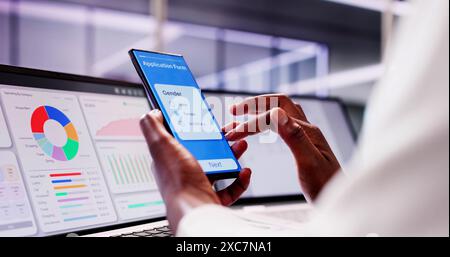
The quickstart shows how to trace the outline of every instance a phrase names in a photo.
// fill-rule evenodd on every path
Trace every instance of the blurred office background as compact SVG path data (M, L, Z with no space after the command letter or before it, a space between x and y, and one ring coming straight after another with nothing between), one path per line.
M356 132L360 129L365 105L374 84L382 71L382 56L398 17L408 13L409 2L389 0L182 0L27 0L0 0L0 63L138 82L138 78L128 58L127 52L131 47L184 54L202 88L247 91L258 93L265 92L282 92L292 94L309 94L340 97L348 107Z

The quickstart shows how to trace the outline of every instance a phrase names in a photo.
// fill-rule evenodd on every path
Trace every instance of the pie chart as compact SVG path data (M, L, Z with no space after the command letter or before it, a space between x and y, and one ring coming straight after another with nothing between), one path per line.
M79 141L77 132L73 124L67 116L60 110L51 106L38 106L33 112L31 119L31 130L36 141L45 154L59 161L67 161L73 159L77 154L79 146ZM45 133L45 124L50 121L60 125L60 129L63 129L67 139L64 145L60 146L56 145L49 140Z

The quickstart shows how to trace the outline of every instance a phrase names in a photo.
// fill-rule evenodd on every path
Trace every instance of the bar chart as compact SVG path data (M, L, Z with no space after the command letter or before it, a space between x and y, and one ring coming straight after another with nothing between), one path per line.
M113 221L116 219L112 204L106 190L105 185L99 175L99 170L91 168L85 168L81 169L74 169L39 171L35 171L28 173L28 177L31 183L31 191L34 197L40 220L44 231L49 232L56 231L65 228L84 226L107 221Z
M165 216L165 208L164 203L158 191L154 191L150 193L139 193L126 196L120 197L115 198L114 200L118 214L120 218L125 220L145 217L158 216Z
M144 142L117 142L111 143L107 142L97 143L98 149L103 168L105 172L111 189L114 194L154 190L157 188L151 172L151 157Z
M91 219L96 218L97 214L89 214L96 211L92 209L93 204L91 200L89 188L85 183L86 179L82 177L82 172L68 172L66 173L55 173L49 174L56 199L64 222L68 222L76 220Z
M151 183L152 179L147 171L150 170L150 163L149 158L146 154L136 155L121 155L112 154L106 156L110 169L113 174L115 185L121 185L141 183Z

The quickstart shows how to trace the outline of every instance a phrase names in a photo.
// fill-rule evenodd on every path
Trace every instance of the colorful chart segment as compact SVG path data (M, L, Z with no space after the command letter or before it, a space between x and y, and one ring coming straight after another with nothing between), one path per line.
M64 113L57 109L53 107L49 106L40 106L34 110L31 119L31 129L34 137L38 144L41 148L45 154L57 160L62 161L67 161L73 159L76 155L78 151L79 146L79 142L78 135L74 126ZM67 140L65 145L61 147L57 146L53 144L46 138L44 130L44 124L49 120L53 120L59 123L64 129L67 136Z

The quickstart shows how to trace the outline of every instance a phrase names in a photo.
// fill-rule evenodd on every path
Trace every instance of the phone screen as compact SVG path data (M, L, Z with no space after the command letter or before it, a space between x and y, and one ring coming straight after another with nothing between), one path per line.
M131 50L135 63L141 71L141 75L146 81L147 93L152 95L156 104L160 109L174 137L197 159L205 173L210 174L239 172L241 168L221 130L210 109L206 101L187 64L182 56L135 50Z

